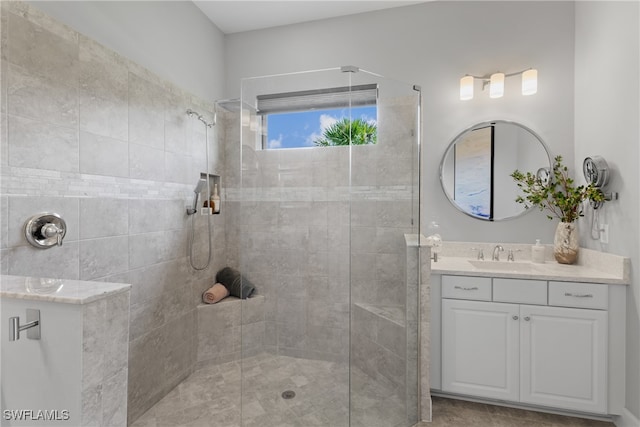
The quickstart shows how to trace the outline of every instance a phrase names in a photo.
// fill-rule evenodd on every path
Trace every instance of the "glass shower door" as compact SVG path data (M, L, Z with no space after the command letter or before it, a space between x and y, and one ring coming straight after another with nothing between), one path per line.
M256 288L256 295L242 303L241 370L242 425L266 427L299 426L347 427L352 426L382 427L409 426L417 421L417 278L407 272L405 234L417 234L418 224L419 93L407 85L349 67L243 80L239 123L240 143L230 149L226 163L238 167L228 172L227 196L233 220L227 227L228 258ZM352 145L356 138L356 118L367 136L363 145ZM282 128L283 116L300 127ZM370 139L371 124L375 130L375 143Z
M320 147L312 142L322 134L322 127L334 112L349 111L348 96L332 98L322 90L349 87L349 77L337 69L243 80L242 92L241 184L239 190L239 268L255 285L261 302L248 300L243 306L242 349L242 426L278 427L285 426L349 426L349 147ZM278 120L290 113L290 129L278 127ZM256 317L262 318L262 323L248 321ZM309 105L322 107L308 109Z
M407 258L408 243L419 234L419 213L420 91L415 87L363 71L353 74L353 85L375 83L378 89L377 110L377 140L375 145L355 145L351 147L350 225L351 241L350 258L351 308L350 419L352 427L402 427L414 425L418 420L418 324L419 302L418 269L414 259Z

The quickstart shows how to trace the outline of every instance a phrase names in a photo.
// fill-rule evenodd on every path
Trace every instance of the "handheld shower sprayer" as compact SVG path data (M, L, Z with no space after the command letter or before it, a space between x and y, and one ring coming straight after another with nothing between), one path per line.
M204 179L200 179L197 184L194 190L194 196L193 203L191 208L187 208L187 215L192 215L196 213L197 209L199 193L206 187L207 183L208 182Z
M196 214L198 211L198 200L200 192L206 189L207 193L207 199L211 196L209 166L209 129L214 127L216 118L215 113L213 115L213 121L209 122L200 114L194 110L188 109L185 113L190 117L195 117L205 125L204 145L206 156L205 160L207 167L206 174L202 174L194 190L194 199L191 207L186 208L187 215L191 217L191 229L188 246L188 256L190 265L194 270L201 271L207 269L210 265L212 256L211 233L212 235L211 215L209 212L206 217L207 229L206 240L208 249L207 254L207 259L206 264L199 266L194 262L194 253L195 231Z

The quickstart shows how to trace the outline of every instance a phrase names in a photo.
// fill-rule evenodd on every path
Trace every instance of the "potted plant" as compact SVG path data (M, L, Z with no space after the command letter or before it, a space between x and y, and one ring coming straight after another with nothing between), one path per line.
M584 201L589 200L600 202L604 200L604 194L596 187L591 184L576 186L573 179L569 177L568 168L562 164L562 158L559 154L554 160L550 177L547 182L538 174L529 172L523 173L516 169L510 176L516 181L523 194L516 197L516 202L523 204L527 209L536 206L542 211L547 210L549 219L558 218L561 222L557 225L554 241L554 256L559 263L572 264L577 260L578 252L578 240L576 220L583 215L582 207Z

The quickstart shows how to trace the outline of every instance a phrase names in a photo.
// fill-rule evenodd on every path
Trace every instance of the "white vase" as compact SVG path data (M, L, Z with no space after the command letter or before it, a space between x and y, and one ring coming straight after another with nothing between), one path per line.
M560 222L556 229L554 241L554 256L557 262L563 264L573 264L577 261L579 249L578 240L578 233L577 224L574 222L569 223L565 222Z

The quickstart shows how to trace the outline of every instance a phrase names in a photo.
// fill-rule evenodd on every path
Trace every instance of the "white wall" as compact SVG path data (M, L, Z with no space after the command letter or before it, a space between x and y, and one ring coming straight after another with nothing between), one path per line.
M224 83L224 66L223 62L224 35L191 1L28 1L51 16L177 85L185 90L211 102L222 98Z
M461 131L476 123L494 119L518 121L537 132L555 154L561 154L573 165L573 2L430 2L413 6L227 36L227 97L238 97L241 78L338 66L351 64L398 80L421 85L423 90L424 166L422 224L435 220L441 222L443 238L450 240L524 242L541 238L545 244L551 242L555 225L538 212L513 221L491 223L475 220L453 208L441 189L438 174L439 162L449 142ZM500 99L489 99L487 93L480 93L471 101L459 101L459 79L466 73L481 75L497 71L514 72L533 66L539 70L539 93L525 98L519 94L519 78L507 80L506 95Z
M600 214L601 222L609 224L609 244L602 244L589 237L590 222L588 217L582 220L581 245L587 247L630 257L632 261L632 284L629 288L627 297L626 407L636 418L640 420L640 322L638 314L640 310L640 270L640 175L638 168L640 157L639 143L640 139L639 77L640 34L639 30L640 8L637 2L580 2L576 3L575 75L575 168L581 168L583 159L588 156L601 155L606 159L612 171L610 188L620 193L620 199L605 204Z

